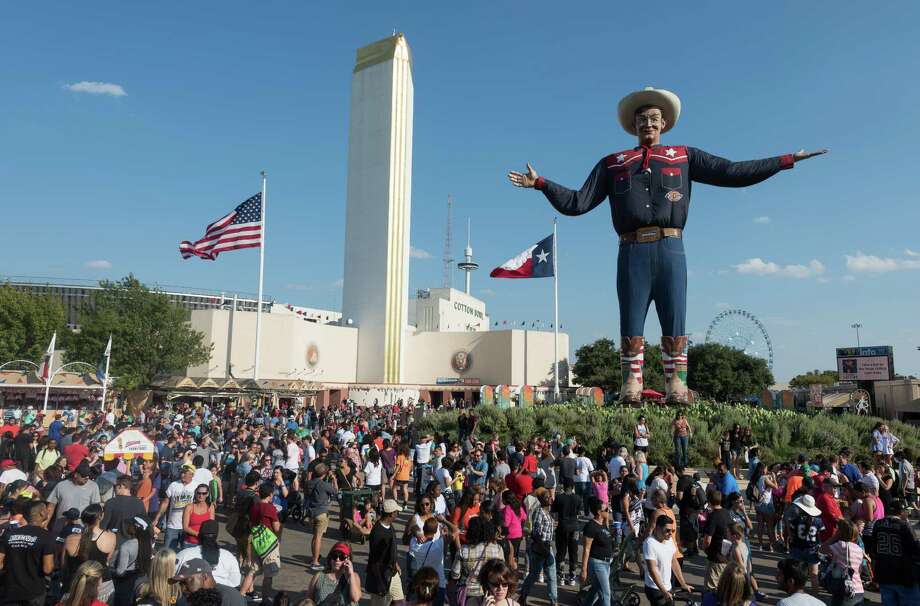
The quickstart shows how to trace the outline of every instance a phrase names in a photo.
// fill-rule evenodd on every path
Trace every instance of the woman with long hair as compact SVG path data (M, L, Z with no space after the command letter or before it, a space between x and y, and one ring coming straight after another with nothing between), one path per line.
M757 498L754 507L756 515L756 524L755 535L761 550L772 551L772 545L779 542L775 534L776 519L775 514L775 507L773 501L773 489L777 487L777 482L775 476L761 460L755 467L749 483L755 486L754 494ZM765 530L768 541L764 543L763 536Z
M369 448L367 454L367 460L363 469L365 480L364 479L365 487L373 492L379 492L381 500L385 499L386 490L385 489L385 471L376 446L372 443Z
M465 542L465 534L471 519L478 515L481 506L482 498L482 490L481 486L472 486L464 491L459 504L453 511L451 521L459 530L461 543Z
M207 484L202 483L197 486L194 492L194 499L192 503L185 507L183 514L183 530L185 534L185 545L197 545L199 542L198 534L202 523L208 520L212 520L216 519L215 504L210 501L210 491Z
M136 606L184 606L185 601L179 584L169 582L175 576L176 568L176 554L171 549L165 548L156 552L150 564L149 572L146 579L139 584L137 592Z
M588 504L592 517L585 526L583 531L584 541L580 580L583 585L590 580L591 590L586 600L587 604L594 604L596 599L600 601L600 606L610 606L611 593L610 586L610 563L614 553L613 540L609 526L609 507L599 499L591 497Z
M519 603L510 597L513 593L516 586L516 573L501 560L491 560L484 565L479 575L479 582L484 591L482 606L519 606Z
M59 606L106 606L104 602L98 599L100 587L105 571L104 566L94 561L86 561L78 567Z
M502 513L502 523L503 533L507 542L508 550L506 559L511 570L516 572L518 555L523 535L523 523L527 518L526 512L515 494L510 490L505 490L501 496L503 506Z
M415 597L412 603L415 606L433 606L438 599L440 579L437 571L433 568L426 566L419 569L412 577L410 584L410 594Z
M113 577L115 591L112 602L112 606L130 606L133 602L135 581L141 576L148 573L152 554L152 540L150 525L146 519L139 517L123 520L120 531L123 540L120 545L116 548L113 560Z
M731 562L726 566L719 579L716 592L717 602L718 606L750 606L753 593L746 574L743 568L735 562Z
M177 567L181 566L184 562L198 558L204 559L212 568L212 575L217 583L231 587L239 587L242 579L240 567L236 557L225 549L219 547L218 542L219 527L217 520L208 520L202 523L199 532L199 543L186 548L176 555Z
M153 460L141 460L141 477L136 489L136 495L143 503L148 514L158 511L160 503L159 493L162 483L158 461L155 457Z
M62 579L63 586L68 586L80 565L89 560L95 561L107 568L109 560L116 546L116 538L114 533L100 528L103 516L102 506L98 504L91 504L84 509L80 517L83 528L81 534L72 534L65 539L63 554ZM105 579L100 590L102 601L106 601L114 588L110 579Z
M451 573L451 583L458 585L460 593L465 597L465 601L458 600L459 606L481 606L484 594L484 590L479 583L479 574L485 562L495 559L501 560L503 556L502 548L496 543L496 526L480 517L470 519L466 537L466 544L462 545L454 561Z
M844 571L844 581L831 587L831 606L857 606L863 602L864 592L860 571L865 555L863 548L858 543L858 530L853 522L845 518L838 521L834 538L821 550L830 553L833 562L840 570ZM848 577L853 595L848 596L846 581Z
M45 469L41 476L41 480L36 483L36 487L39 491L44 499L47 499L53 491L55 486L63 479L63 468L55 464Z

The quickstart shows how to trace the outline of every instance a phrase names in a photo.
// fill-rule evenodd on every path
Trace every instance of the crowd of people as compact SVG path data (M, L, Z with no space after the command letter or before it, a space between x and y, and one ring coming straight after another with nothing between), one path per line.
M31 411L4 415L0 436L0 604L84 606L240 606L253 601L284 606L292 597L273 586L283 566L280 547L291 524L304 524L312 536L304 551L311 575L303 585L304 605L354 606L367 594L372 605L526 606L537 584L545 584L550 604L559 604L561 585L576 588L580 606L610 606L626 574L640 574L643 595L654 606L673 603L678 595L697 594L704 605L745 606L765 600L753 562L753 552L782 552L774 574L785 606L860 605L869 586L878 587L884 604L918 604L920 548L908 516L917 503L913 457L883 425L872 435L871 456L853 458L848 449L789 461L764 461L750 430L736 426L726 432L710 472L688 470L691 427L680 410L673 419L674 458L649 452L651 434L646 418L638 416L629 445L607 441L596 450L560 434L504 440L481 430L474 408L459 407L457 430L448 435L422 433L416 421L423 408L412 403L361 408L345 401L325 408L189 404L152 407L136 416L68 411L45 419ZM104 457L105 444L126 428L140 429L155 442L155 454L147 458ZM702 587L692 588L683 574L683 562L705 562ZM355 544L367 543L367 561L355 562ZM222 526L236 544L220 541ZM337 541L323 554L323 538Z

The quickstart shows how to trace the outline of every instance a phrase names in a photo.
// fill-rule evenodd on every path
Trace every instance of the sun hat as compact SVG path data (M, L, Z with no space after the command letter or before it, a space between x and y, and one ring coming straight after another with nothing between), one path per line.
M390 499L386 499L383 504L383 510L385 514L395 513L401 511L401 507L399 505L396 500Z
M810 495L806 494L794 500L793 503L808 514L814 517L821 516L821 511L815 505L814 498Z
M675 126L679 118L681 110L681 103L679 97L672 92L664 89L656 89L652 87L647 87L642 90L632 92L621 99L618 105L618 117L621 125L627 133L634 135L638 134L635 127L635 114L638 109L645 106L654 106L660 108L665 124L662 133L669 131Z

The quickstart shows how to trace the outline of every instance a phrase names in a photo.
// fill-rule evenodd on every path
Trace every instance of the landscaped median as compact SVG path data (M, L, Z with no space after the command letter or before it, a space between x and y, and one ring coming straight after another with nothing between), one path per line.
M784 410L773 410L745 405L733 405L702 401L683 408L693 431L690 447L691 466L709 467L718 454L718 440L722 432L736 423L751 427L756 441L761 446L761 459L769 463L791 460L801 452L812 456L835 453L846 445L855 455L868 454L872 429L877 422L884 421L901 441L899 447L909 447L915 454L920 454L920 430L904 423L865 416L818 413L813 415ZM673 452L671 423L678 408L654 405L631 408L612 406L600 408L573 403L538 407L500 409L493 406L481 406L473 409L478 418L477 435L484 438L496 433L503 444L510 440L527 440L533 436L552 437L557 431L566 437L574 436L594 454L608 439L631 447L633 428L638 417L644 413L652 434L648 461L653 464L669 461ZM445 411L430 414L423 418L420 424L421 431L457 434L457 411Z

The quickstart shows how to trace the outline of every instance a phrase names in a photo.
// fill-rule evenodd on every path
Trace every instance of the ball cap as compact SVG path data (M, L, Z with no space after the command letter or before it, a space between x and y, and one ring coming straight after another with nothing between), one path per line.
M75 507L72 507L63 512L63 518L70 520L75 520L80 518L81 514L80 510Z
M201 558L194 558L183 563L178 569L172 579L172 581L182 581L196 574L206 573L211 574L214 570L208 562Z
M351 550L349 546L345 543L340 542L333 545L329 552L330 555L337 552L342 554L348 557L351 557Z
M201 525L199 531L199 535L204 535L217 537L219 533L219 526L217 520L205 520Z
M1 462L0 463L0 468L6 468L15 467L15 462L10 459L6 459Z
M635 127L635 114L638 109L645 106L655 106L661 110L665 125L661 132L666 132L675 126L679 118L681 110L681 103L679 97L672 92L664 89L656 89L652 87L646 87L645 89L628 94L618 103L618 117L621 125L627 133L634 135L638 134Z
M399 505L396 500L390 499L386 499L383 504L383 510L385 514L394 513L401 511L401 507Z

